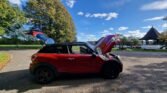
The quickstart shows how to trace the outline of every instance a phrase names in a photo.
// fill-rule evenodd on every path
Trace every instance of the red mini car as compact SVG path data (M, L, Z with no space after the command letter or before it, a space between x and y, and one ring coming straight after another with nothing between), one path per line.
M32 62L30 65L30 71L35 78L37 82L42 83L48 83L52 81L57 77L63 73L78 74L98 73L104 77L104 78L113 79L118 77L120 72L122 72L123 66L119 58L115 55L110 53L112 47L116 44L117 40L116 40L114 35L110 35L108 36L103 38L99 40L93 44L86 42L65 43L61 44L47 45L45 46L32 56Z

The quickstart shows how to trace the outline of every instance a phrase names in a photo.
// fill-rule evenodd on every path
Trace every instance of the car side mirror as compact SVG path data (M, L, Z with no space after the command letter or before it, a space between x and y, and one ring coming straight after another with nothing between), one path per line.
M95 58L96 57L96 53L92 53L92 57Z

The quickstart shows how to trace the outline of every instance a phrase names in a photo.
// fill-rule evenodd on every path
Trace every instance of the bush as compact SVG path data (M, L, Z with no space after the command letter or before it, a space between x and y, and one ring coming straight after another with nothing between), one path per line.
M30 40L26 41L26 40L12 39L11 39L4 38L0 39L0 45L5 44L11 45L12 43L12 45L15 44L42 44L42 42L40 41L36 41Z

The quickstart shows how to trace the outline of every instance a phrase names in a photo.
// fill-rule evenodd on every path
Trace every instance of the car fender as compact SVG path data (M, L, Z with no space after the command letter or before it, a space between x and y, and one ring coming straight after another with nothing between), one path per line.
M56 67L55 67L51 64L47 62L39 62L39 63L35 65L31 71L32 75L33 73L34 75L35 69L42 67L47 67L51 69L52 71L53 69L54 74L57 76L58 75Z
M102 72L103 70L106 66L111 66L112 67L116 65L118 65L119 66L118 71L121 72L123 71L123 66L122 62L114 58L111 60L105 61L105 62L102 67Z

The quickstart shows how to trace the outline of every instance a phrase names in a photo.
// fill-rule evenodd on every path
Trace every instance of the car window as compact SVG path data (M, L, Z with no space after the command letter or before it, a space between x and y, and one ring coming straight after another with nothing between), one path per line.
M68 47L70 48L69 49L70 53L75 54L91 54L92 52L91 51L87 46L83 45L72 45Z
M39 53L54 53L63 54L61 53L65 54L68 53L67 46L63 45L58 45L56 46L46 46L39 51Z

